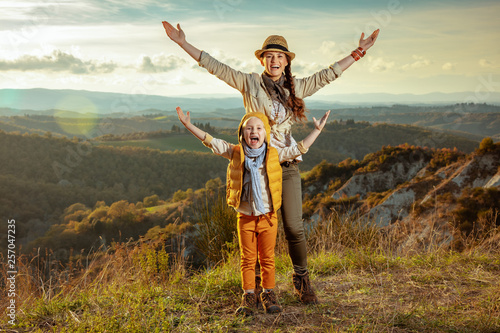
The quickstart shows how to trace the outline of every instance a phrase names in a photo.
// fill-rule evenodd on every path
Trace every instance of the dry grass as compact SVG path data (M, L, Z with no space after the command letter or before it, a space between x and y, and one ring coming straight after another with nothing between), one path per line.
M319 305L302 305L297 301L291 286L291 265L281 236L276 260L277 274L277 293L284 310L280 315L268 315L261 312L250 318L241 318L234 315L241 295L238 256L236 250L223 261L207 271L190 271L182 255L166 258L162 256L161 243L116 244L105 253L99 252L75 262L72 267L64 268L51 261L51 254L19 258L17 281L18 303L16 325L10 325L5 314L6 301L2 296L0 328L8 332L496 332L500 331L500 254L498 250L499 230L492 231L486 239L471 241L461 253L449 250L437 229L414 225L399 226L384 230L355 218L335 215L326 221L319 222L308 235L310 254L309 263L313 284L321 301Z

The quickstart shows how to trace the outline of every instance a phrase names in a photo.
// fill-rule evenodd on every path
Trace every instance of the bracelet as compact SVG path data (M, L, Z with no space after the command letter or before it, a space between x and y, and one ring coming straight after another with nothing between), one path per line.
M366 52L362 47L358 47L358 48L354 50L351 52L351 56L353 57L355 61L357 61L363 57L366 53Z
M354 50L353 52L352 50L351 55L354 59L356 61L357 61L361 58Z
M359 50L362 54L362 56L366 55L366 51L361 47L359 47L355 50Z

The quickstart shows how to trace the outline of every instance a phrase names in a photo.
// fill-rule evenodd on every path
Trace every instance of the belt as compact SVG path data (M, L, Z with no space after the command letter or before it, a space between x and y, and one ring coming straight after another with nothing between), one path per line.
M293 161L287 161L280 163L281 166L288 167L290 166L298 163L298 161L294 159Z

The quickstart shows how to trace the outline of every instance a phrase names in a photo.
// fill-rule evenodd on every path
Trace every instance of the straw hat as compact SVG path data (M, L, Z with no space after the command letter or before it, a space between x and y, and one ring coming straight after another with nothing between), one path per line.
M295 55L294 53L289 51L287 42L285 38L281 36L277 35L271 35L265 40L261 49L255 51L255 56L259 59L260 59L263 53L267 51L273 51L282 52L286 54L290 57L290 61L294 59Z

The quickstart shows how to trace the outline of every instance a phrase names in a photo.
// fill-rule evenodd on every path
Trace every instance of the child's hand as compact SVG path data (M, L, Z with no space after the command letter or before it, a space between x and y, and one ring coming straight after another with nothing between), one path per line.
M180 120L182 124L186 127L190 124L190 113L188 110L186 114L185 115L180 107L176 107L177 112L179 120Z
M330 110L328 110L325 114L319 121L314 118L313 116L313 121L316 129L320 131L323 129L329 116L330 112Z

